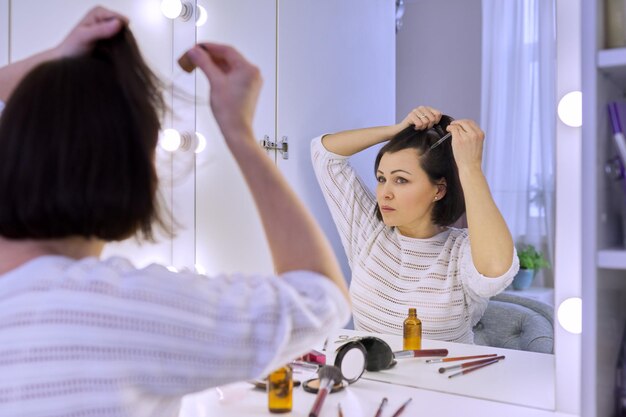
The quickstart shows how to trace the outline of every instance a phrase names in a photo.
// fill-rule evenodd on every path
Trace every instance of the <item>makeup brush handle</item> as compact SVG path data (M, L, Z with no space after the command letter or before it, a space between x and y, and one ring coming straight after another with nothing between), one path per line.
M309 414L309 417L318 417L319 414L322 406L329 391L329 388L325 387L320 389L317 396L313 406Z
M430 357L435 357L439 356L442 357L448 355L448 349L423 349L421 350L406 350L393 352L395 358L409 358Z

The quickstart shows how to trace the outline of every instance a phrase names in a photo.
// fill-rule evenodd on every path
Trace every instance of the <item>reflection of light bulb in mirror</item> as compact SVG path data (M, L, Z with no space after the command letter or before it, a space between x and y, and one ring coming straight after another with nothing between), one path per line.
M177 130L173 129L165 129L162 133L159 143L162 149L169 152L173 152L179 149L181 145L182 141L181 135Z
M177 268L171 265L170 266L166 266L167 269L172 272L176 273L178 272Z
M190 2L178 0L161 0L161 10L164 16L170 19L175 19L179 17L186 22L193 15L194 9Z
M196 21L195 26L199 27L205 24L207 20L208 17L206 9L202 6L201 5L197 5L196 17Z
M565 124L572 127L580 127L582 124L582 93L579 91L573 91L564 95L559 102L557 110L560 120Z
M180 133L174 129L166 129L162 131L159 141L159 144L161 148L168 152L183 152L192 151L197 154L201 152L206 148L207 142L205 136L198 132L193 133L185 132Z
M206 147L207 142L205 136L198 132L195 132L196 142L195 150L194 151L195 153L199 153L203 151Z
M161 0L161 10L164 16L170 19L174 19L178 17L181 13L183 9L183 5L181 0Z
M574 334L580 334L582 331L582 300L578 296L564 300L558 307L557 315L559 324L567 331Z

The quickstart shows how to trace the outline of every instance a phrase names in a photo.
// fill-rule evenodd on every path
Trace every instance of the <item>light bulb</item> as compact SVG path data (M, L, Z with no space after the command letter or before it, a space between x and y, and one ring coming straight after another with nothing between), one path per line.
M557 315L559 324L568 332L574 334L580 334L582 331L582 300L578 297L573 297L565 300L558 306Z
M565 124L572 127L580 127L582 124L582 95L581 91L573 91L564 95L559 102L557 110L560 120Z
M160 146L166 151L173 152L179 149L181 145L182 141L180 133L174 129L165 129L162 133L162 135L159 141Z
M192 151L197 154L201 152L206 148L207 142L205 136L198 132L194 134L187 132L183 132L181 133L174 129L165 129L162 133L159 142L160 147L168 152L183 152Z
M183 9L183 4L181 0L161 0L161 10L164 16L170 19L175 19L180 16Z
M207 22L208 16L206 9L202 6L201 5L197 5L196 18L196 24L195 22L196 27L199 27L203 25Z
M205 149L207 144L205 136L198 132L195 132L196 142L195 150L194 151L196 154L201 152Z

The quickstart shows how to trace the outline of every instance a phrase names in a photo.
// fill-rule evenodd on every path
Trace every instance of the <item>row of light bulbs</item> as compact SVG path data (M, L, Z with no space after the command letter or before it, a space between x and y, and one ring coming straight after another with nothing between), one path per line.
M185 21L187 21L195 15L195 25L198 27L203 25L207 22L208 15L206 9L202 6L198 4L195 8L189 1L173 0L161 0L161 11L164 16L170 19L175 19L180 18Z
M201 153L206 147L206 138L199 132L192 133L186 132L181 133L174 129L164 129L159 140L159 144L162 149L168 152L187 151L193 150L194 153ZM196 26L199 27L205 24L208 17L206 9L200 5L197 5L194 13L194 7L189 1L173 0L162 0L160 5L162 14L169 19L175 19L179 18L187 22L195 13Z
M579 297L572 297L566 299L560 303L557 309L557 319L562 328L568 332L574 334L581 334L582 330L582 299ZM571 91L564 95L559 101L557 108L557 113L560 120L566 125L572 127L582 127L582 91Z
M579 297L566 298L558 307L557 312L557 318L560 325L568 332L574 334L581 334L582 330L582 299ZM566 125L572 127L582 127L582 91L571 91L564 95L559 101L557 108L557 113L560 120Z

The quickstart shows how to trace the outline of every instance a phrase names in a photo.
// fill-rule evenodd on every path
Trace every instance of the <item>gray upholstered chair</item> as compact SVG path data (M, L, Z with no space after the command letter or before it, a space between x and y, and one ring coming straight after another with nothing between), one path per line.
M548 353L553 353L554 337L553 314L553 308L546 303L515 295L502 293L490 299L490 300L483 316L473 329L475 344L511 349Z

